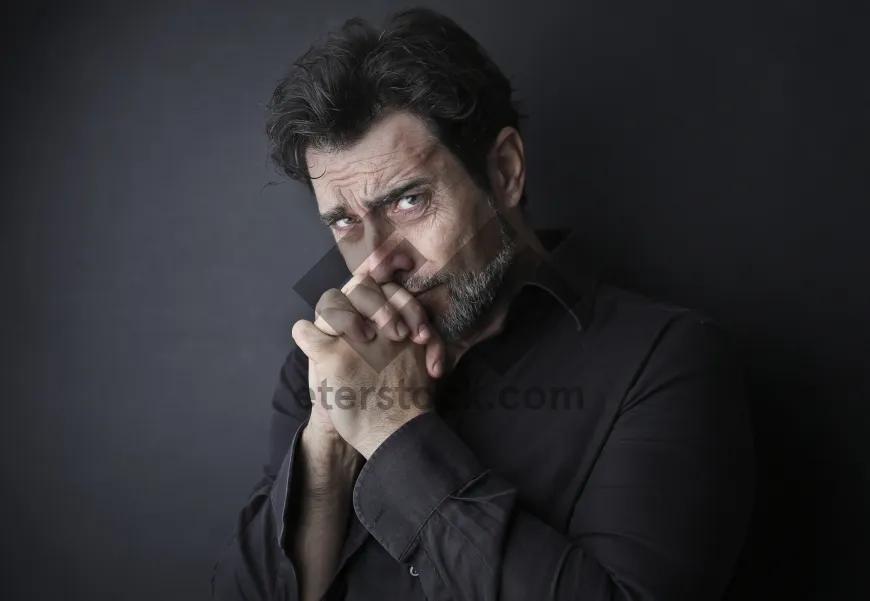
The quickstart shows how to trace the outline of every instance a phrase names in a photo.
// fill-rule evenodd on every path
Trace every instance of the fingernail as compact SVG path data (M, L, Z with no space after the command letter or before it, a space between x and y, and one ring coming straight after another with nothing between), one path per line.
M398 335L403 338L409 334L409 328L403 321L399 321L396 327Z
M425 324L421 324L418 329L418 337L424 339L428 337L429 333L427 326Z
M440 376L441 374L442 365L440 360L436 360L433 364L433 370L436 376Z

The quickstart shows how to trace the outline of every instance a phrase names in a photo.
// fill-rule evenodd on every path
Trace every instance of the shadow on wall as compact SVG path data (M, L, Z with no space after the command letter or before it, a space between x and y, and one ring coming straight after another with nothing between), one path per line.
M870 501L862 483L868 468L844 464L857 454L845 444L847 424L837 424L849 394L856 396L854 386L833 384L850 368L833 366L839 352L834 335L825 338L830 354L804 337L811 330L820 338L831 324L820 321L808 326L799 312L825 314L821 298L808 299L806 306L783 317L780 308L794 274L733 272L719 283L709 272L699 284L689 261L673 260L687 244L685 239L668 242L668 234L694 228L703 210L688 216L675 214L693 199L666 201L651 209L649 205L671 191L658 185L670 173L646 160L657 146L630 138L648 136L650 131L625 129L625 115L634 109L575 92L553 100L551 106L535 108L524 132L529 150L531 181L528 207L534 216L558 215L562 226L570 219L590 261L601 269L605 280L644 293L699 309L721 322L739 345L747 373L747 388L754 421L758 474L756 505L745 546L725 598L729 601L784 599L799 601L853 596L861 557L868 554L858 546ZM721 265L728 273L728 233L716 233L709 224L699 224L711 232L712 240L698 250L696 261L712 271ZM776 203L761 193L739 197L741 182L733 185L736 216L754 203ZM739 259L751 263L755 252L764 252L763 244L777 245L773 231L769 240L750 240ZM658 237L649 233L671 217L672 221ZM766 288L759 288L753 278L770 278ZM852 425L852 441L859 440L858 426Z

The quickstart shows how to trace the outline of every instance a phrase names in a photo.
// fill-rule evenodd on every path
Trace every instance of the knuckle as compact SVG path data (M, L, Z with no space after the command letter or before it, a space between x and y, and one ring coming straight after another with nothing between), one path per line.
M305 332L305 320L297 320L294 324L291 330L291 335L293 339L297 342L304 340Z
M358 274L355 274L345 283L340 292L347 294L357 288L366 276Z
M333 303L340 300L344 297L344 293L340 290L336 288L330 288L324 292L321 298L329 302Z
M400 293L403 289L399 285L394 282L388 282L380 286L384 293L388 298Z
M321 296L315 308L315 313L320 314L329 308L340 304L341 300L345 295L339 290L335 288L332 288L325 291Z
M352 276L351 281L358 285L371 277L366 273L357 273Z
M381 298L383 299L379 299L380 306L382 311L389 315L394 315L398 313L398 308L394 305L392 301L385 298Z
M380 309L376 314L376 321L380 321L383 324L388 323L397 319L399 314L395 307L388 302L382 305Z
M370 274L360 275L359 283L369 288L377 287L377 284Z
M325 308L318 316L318 321L322 326L336 329L341 323L341 313L330 308Z

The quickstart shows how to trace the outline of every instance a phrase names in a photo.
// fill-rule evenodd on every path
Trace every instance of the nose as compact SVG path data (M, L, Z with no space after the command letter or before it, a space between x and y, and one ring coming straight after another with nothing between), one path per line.
M397 272L407 272L409 273L414 271L415 262L407 248L411 245L405 240L398 241L398 243L391 245L384 255L379 252L372 255L374 264L368 273L378 284L382 284L396 280L396 276ZM384 248L387 245L382 245L379 250Z
M380 285L395 280L397 272L413 272L416 264L415 256L419 255L407 240L395 229L380 227L375 224L367 224L364 238L354 254L358 257L358 267L350 270L356 275L368 275Z

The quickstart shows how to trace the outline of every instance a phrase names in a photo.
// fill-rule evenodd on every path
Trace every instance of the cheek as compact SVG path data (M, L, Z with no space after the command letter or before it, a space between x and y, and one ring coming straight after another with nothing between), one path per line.
M431 274L436 272L442 268L445 263L445 248L444 241L441 237L441 233L433 228L424 230L412 238L408 237L408 241L413 247L417 256L418 267L424 273ZM420 266L421 261L424 263Z
M435 211L431 219L427 219L412 230L405 232L408 240L428 262L424 269L428 273L434 273L449 264L456 262L468 241L474 236L473 217L460 215L453 211L445 211L440 209Z

